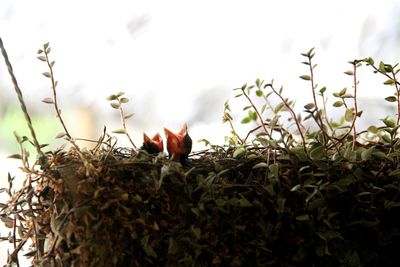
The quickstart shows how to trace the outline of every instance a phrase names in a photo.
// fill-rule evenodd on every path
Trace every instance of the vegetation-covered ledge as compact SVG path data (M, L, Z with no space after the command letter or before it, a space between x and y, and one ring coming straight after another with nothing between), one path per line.
M258 79L254 85L246 85L234 90L246 103L243 109L246 115L241 122L254 124L247 136L238 136L228 102L226 102L223 119L232 129L225 145L214 145L203 139L210 149L191 153L188 159L176 161L162 152L145 149L119 147L105 131L91 150L80 148L70 134L59 112L53 68L54 64L49 58L50 48L47 43L39 52L39 59L47 63L49 70L43 74L50 79L53 95L43 102L53 105L64 130L59 136L72 145L69 150L44 151L45 147L36 140L34 128L3 46L0 39L1 49L12 77L19 100L31 131L31 137L15 135L22 151L10 157L20 159L26 180L22 188L13 188L13 175L9 176L10 187L1 189L10 199L1 205L0 215L3 222L10 230L9 236L1 238L14 244L14 250L9 256L9 266L19 266L19 258L23 256L32 258L34 266L400 266L396 248L400 246L400 224L399 117L382 119L384 126L372 126L364 131L356 131L356 122L362 114L357 105L357 70L363 65L370 66L376 72L386 77L385 84L395 89L395 93L384 99L395 104L400 115L398 67L383 63L377 64L370 58L350 62L351 70L344 72L351 78L352 90L344 89L333 94L337 99L333 105L344 110L343 120L333 122L327 115L326 87L316 88L314 74L313 49L303 54L309 74L300 76L310 84L311 102L304 107L305 119L294 112L294 102L286 97L282 89ZM132 115L123 111L123 105L128 100L120 93L109 98L113 107L120 111L123 128L115 132L129 136L126 121ZM34 165L29 164L25 146L31 144L37 148L37 159Z

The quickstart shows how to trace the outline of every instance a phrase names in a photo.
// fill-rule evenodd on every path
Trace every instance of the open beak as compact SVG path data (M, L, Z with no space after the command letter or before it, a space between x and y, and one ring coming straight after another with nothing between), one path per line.
M151 154L155 154L163 151L163 141L160 134L158 132L151 140L144 132L143 136L144 142L143 141L143 146L142 148Z
M185 123L182 127L180 131L178 133L174 133L169 130L170 129L164 128L164 130L167 141L167 148L169 155L170 159L177 161L181 161L181 162L188 158L189 153L191 152L192 146L192 140L188 134L187 129L187 124Z

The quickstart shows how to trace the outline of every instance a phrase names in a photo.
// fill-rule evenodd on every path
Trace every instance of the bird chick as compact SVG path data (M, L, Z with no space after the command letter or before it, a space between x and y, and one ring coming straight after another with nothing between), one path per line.
M187 128L187 124L185 123L179 132L175 134L166 128L164 128L164 131L166 136L167 142L167 149L170 159L177 161L183 162L187 159L190 152L191 152L192 146L192 140L190 136L188 134Z
M144 140L142 148L143 149L149 153L152 154L156 154L162 152L163 152L163 141L161 136L158 132L153 138L150 139L144 132L143 137Z

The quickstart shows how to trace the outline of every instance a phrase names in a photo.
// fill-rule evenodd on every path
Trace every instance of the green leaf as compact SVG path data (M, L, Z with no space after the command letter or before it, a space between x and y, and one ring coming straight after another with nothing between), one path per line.
M114 100L118 98L116 95L113 94L109 96L105 99L108 100Z
M252 118L250 119L254 121L257 120L257 113L254 111L249 111L249 118Z
M364 161L368 161L371 157L371 156L375 149L374 145L373 147L371 147L365 150L361 153L361 159Z
M37 58L42 61L45 62L47 61L46 57L44 56L38 56Z
M307 214L302 214L304 215L297 216L296 219L298 221L309 221L310 219L309 215Z
M397 97L393 96L388 96L390 97L386 97L385 100L389 102L397 102Z
M387 85L393 85L395 83L394 80L390 79L388 80L387 80L382 84Z
M346 109L345 115L345 119L347 122L351 122L352 121L354 117L353 112L354 111L350 109Z
M55 138L58 139L62 138L66 136L66 133L62 132L60 133L58 133Z
M274 178L278 180L279 178L279 165L278 163L274 163L274 164L269 165L269 169L272 174Z
M289 190L292 192L299 190L301 187L301 186L302 185L298 184L294 186Z
M118 103L111 103L109 104L113 107L111 108L118 109L120 108L120 104Z
M121 104L122 103L126 103L129 102L129 99L124 97L120 99Z
M308 75L303 75L299 76L301 79L309 81L310 79L311 81L311 77Z
M314 108L315 107L314 103L309 103L304 106L304 107L306 110L310 110Z
M328 89L325 87L322 88L318 91L322 94Z
M343 101L337 101L333 103L333 106L336 107L340 107L344 104Z
M351 70L346 71L344 73L348 75L353 76L354 74L355 73Z
M339 92L339 96L342 96L346 93L347 89L346 87L344 88Z
M386 118L381 120L387 127L393 128L397 125L396 124L393 120Z
M201 229L198 227L194 227L193 224L190 228L192 233L193 233L196 238L196 239L200 239L201 235Z
M10 155L6 158L13 159L18 159L18 160L22 159L22 156L19 154L13 154L11 155Z
M128 119L134 115L136 114L134 113L128 113L123 116L125 117L123 118Z
M277 104L274 109L274 113L278 113L285 105L282 101L281 103Z
M242 119L241 123L244 124L248 123L252 120L250 119L252 118L246 117Z
M151 242L149 245L149 235L145 235L140 241L140 243L143 249L147 256L151 256L152 257L157 258L157 255L153 248L151 246Z
M323 145L318 143L318 144L313 145L310 150L310 158L313 160L321 160L323 157L324 150L324 146Z
M42 99L42 102L48 104L54 104L54 102L53 98L49 97Z
M236 149L233 154L233 157L236 158L242 155L246 152L246 149L243 147L240 147L236 148Z
M252 167L252 169L267 168L268 168L268 164L264 162L260 162L258 163Z
M172 255L176 254L179 250L177 243L174 238L170 237L169 238L168 251L168 255Z
M256 95L259 97L263 96L263 91L261 90L256 90Z
M379 70L384 73L386 73L385 66L384 62L382 60L379 65Z
M379 129L375 126L371 125L373 126L368 127L368 132L372 132L370 133L376 134L377 133Z
M239 199L239 206L242 207L250 207L252 206L251 202L247 199L243 197Z
M51 73L47 72L43 72L45 73L42 73L45 77L50 78L51 78Z
M226 205L226 200L222 199L216 199L215 201L216 205L221 207Z
M395 176L400 175L400 169L397 169L392 171L387 175L390 176Z
M112 132L112 133L119 134L126 134L127 133L125 129L118 129L113 131Z

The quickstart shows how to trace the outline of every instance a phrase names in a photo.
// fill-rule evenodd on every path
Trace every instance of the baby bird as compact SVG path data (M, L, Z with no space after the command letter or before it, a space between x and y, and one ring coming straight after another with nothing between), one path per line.
M183 162L187 159L190 152L191 152L192 146L192 140L190 136L188 134L187 128L187 124L185 123L179 132L175 134L166 128L164 128L165 136L166 134L167 144L167 149L170 159L177 161Z
M156 154L162 152L163 152L163 141L161 136L158 132L151 140L144 132L143 137L144 140L142 148L143 149L149 153L152 154Z

